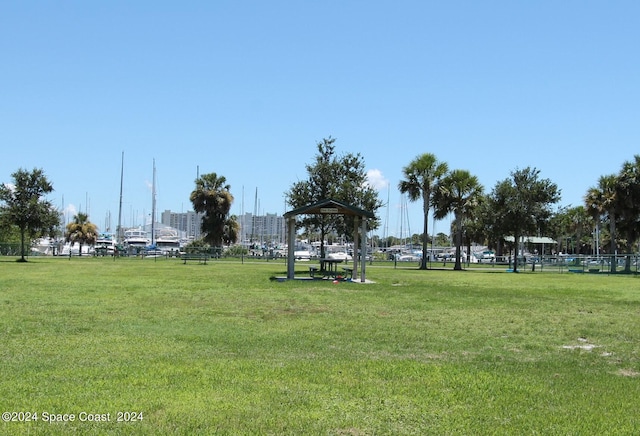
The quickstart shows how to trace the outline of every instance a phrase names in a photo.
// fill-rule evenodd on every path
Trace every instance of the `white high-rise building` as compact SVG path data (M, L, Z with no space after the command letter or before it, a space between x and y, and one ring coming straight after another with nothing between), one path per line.
M185 234L188 239L198 239L201 235L201 226L202 214L191 211L183 213L172 212L169 210L165 210L161 215L161 223L174 228Z
M246 213L238 218L241 229L240 232L240 239L243 243L274 244L281 244L285 242L286 231L285 230L285 220L283 216L276 214L268 214L260 216L256 216L250 213Z
M285 226L285 220L283 216L276 214L268 214L260 216L255 216L249 212L237 218L238 222L240 226L239 243L248 244L256 243L261 245L266 244L284 244L286 235ZM185 234L188 239L197 239L201 237L201 222L203 214L191 211L184 213L177 213L166 209L161 215L161 223L174 228Z

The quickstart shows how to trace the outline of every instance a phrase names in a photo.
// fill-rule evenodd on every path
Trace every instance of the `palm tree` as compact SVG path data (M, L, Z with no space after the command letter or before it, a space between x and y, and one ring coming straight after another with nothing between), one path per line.
M610 246L610 255L613 256L616 251L616 229L617 209L618 205L617 198L617 190L618 180L617 175L611 175L601 176L598 181L598 186L589 188L585 198L585 206L590 216L595 220L598 226L602 217L606 216L609 220ZM610 264L611 272L616 272L616 263L612 257Z
M485 224L482 212L479 206L471 215L466 217L463 223L463 235L462 242L468 254L467 261L470 262L471 257L472 242L480 243L482 245L489 245L487 239L488 233ZM480 203L484 202L486 196L483 195L479 201Z
M224 229L224 234L223 238L224 242L227 246L237 241L240 230L240 226L235 215L231 215L225 222Z
M588 254L594 243L592 237L594 230L594 219L586 211L585 206L578 206L569 210L570 224L572 232L574 233L579 244L579 254Z
M616 190L616 211L619 218L617 223L621 240L623 239L626 245L627 254L625 264L625 272L630 272L631 268L631 254L633 250L633 246L640 237L640 155L634 155L633 160L624 162L617 179Z
M66 241L75 245L76 241L79 245L79 256L82 256L82 248L83 244L92 245L97 241L98 234L96 225L90 222L87 214L81 212L74 216L73 221L66 226Z
M215 173L201 175L195 182L196 188L190 195L190 200L196 212L204 214L201 225L202 232L204 233L204 240L212 246L217 247L222 246L224 235L224 228L234 199L230 191L230 185L226 184L226 178Z
M424 222L422 240L422 257L420 269L427 269L428 225L428 213L430 208L432 192L436 183L448 172L448 165L437 160L436 156L430 153L426 153L417 157L402 169L405 180L400 181L398 187L401 193L408 194L409 201L416 201L422 197L423 205Z
M455 239L456 253L454 270L461 270L462 225L464 220L471 217L473 213L478 207L483 197L483 188L476 176L472 176L468 170L454 170L440 180L434 193L433 198L433 202L435 210L434 215L435 219L441 219L446 217L450 212L454 212L456 227L456 235Z

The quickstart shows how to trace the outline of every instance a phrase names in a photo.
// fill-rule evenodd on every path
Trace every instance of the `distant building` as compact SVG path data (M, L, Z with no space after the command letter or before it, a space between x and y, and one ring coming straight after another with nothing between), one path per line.
M285 227L285 220L282 215L274 214L268 214L260 216L254 215L250 213L246 213L238 217L240 228L240 241L245 244L259 243L260 244L284 244L286 234Z
M239 243L248 244L256 243L263 244L284 244L286 235L284 217L277 214L268 214L260 216L255 216L249 212L236 218L240 226ZM200 226L203 214L191 211L184 213L171 212L170 210L165 210L161 215L161 223L176 229L185 234L188 239L197 239L201 237L201 228Z
M188 239L197 239L201 237L201 223L203 214L191 211L183 213L172 212L169 210L165 210L161 215L161 223L176 229L185 234Z

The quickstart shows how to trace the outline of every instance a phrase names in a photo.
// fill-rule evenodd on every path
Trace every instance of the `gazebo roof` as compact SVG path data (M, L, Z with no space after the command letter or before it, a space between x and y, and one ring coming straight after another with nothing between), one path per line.
M376 214L341 202L333 199L325 199L316 203L289 211L284 214L285 219L291 217L304 214L339 214L353 216L358 216L374 219Z

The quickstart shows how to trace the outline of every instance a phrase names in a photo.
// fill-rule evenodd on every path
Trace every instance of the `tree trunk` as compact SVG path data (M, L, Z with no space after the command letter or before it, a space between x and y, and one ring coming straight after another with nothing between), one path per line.
M20 262L26 262L25 255L25 235L26 229L22 228L20 229L21 237L21 257Z
M518 273L518 268L519 246L519 241L520 237L519 232L515 232L514 237L515 256L514 257L513 271Z
M610 216L610 257L611 255L610 262L610 272L615 273L617 269L617 265L615 253L616 249L615 234L615 217L612 213Z
M456 254L454 270L462 270L461 261L461 255L462 233L462 216L455 216L456 224Z
M430 194L424 193L423 198L423 208L424 220L423 227L422 250L422 255L421 264L419 269L423 270L427 270L427 261L428 253L427 249L428 243L428 220L429 200Z
M633 244L628 242L627 247L627 254L625 260L625 273L631 273L631 260L633 249Z

